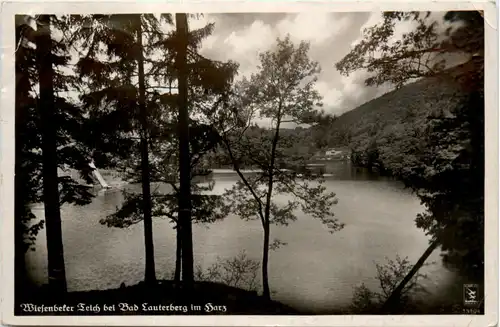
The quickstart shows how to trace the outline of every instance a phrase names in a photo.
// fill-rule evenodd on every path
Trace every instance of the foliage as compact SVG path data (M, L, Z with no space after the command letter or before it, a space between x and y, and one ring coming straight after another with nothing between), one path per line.
M263 295L269 299L270 293L267 276L268 254L270 247L270 225L286 225L297 219L296 212L298 208L323 222L333 232L340 230L344 226L333 218L332 206L337 202L335 194L326 192L321 176L308 175L299 180L295 172L285 169L290 164L300 165L306 159L302 157L293 158L287 157L287 149L293 148L293 139L282 136L282 124L286 122L300 123L315 115L321 105L321 97L314 88L319 70L318 63L310 60L308 56L309 45L303 41L296 47L288 37L282 40L278 39L275 49L259 55L260 63L259 71L235 86L233 90L233 99L217 114L225 118L213 123L220 133L224 149L240 179L224 196L232 210L244 220L259 219L262 225L264 234L262 269ZM271 121L271 128L264 133L251 122L255 116ZM241 172L242 164L249 164L260 171L251 176L246 176ZM290 194L294 199L283 203L278 200L280 194Z
M397 255L395 261L386 257L386 263L382 264L376 263L377 276L375 277L379 284L379 291L370 290L363 282L361 285L354 287L353 298L351 308L353 313L375 314L380 313L380 309L398 285L413 267L407 257L403 258ZM403 310L408 310L418 302L418 296L427 293L427 290L422 286L421 281L427 278L426 274L417 273L404 288L400 296L399 306L401 311L395 312L406 312Z
M415 170L405 175L404 179L417 193L422 202L426 205L428 212L419 215L416 220L417 226L425 231L429 235L440 240L444 256L445 263L450 263L461 268L470 277L482 279L484 272L484 101L483 95L477 92L473 92L467 97L451 112L452 116L436 116L430 122L431 131L426 141L428 145L421 160Z
M213 223L226 217L228 213L228 209L222 200L222 196L202 194L213 189L213 183L207 186L203 186L193 185L193 192L192 199L193 209L192 218L194 223ZM125 198L124 204L114 213L100 220L100 223L109 227L126 228L143 220L142 201L142 195L123 191ZM177 228L178 202L178 190L175 190L171 193L163 194L156 190L152 195L153 211L153 217L168 219L173 223L173 227Z
M156 282L155 272L152 221L152 205L150 163L150 138L159 127L154 121L162 118L162 109L157 100L159 93L153 83L158 80L158 76L149 74L156 68L155 64L146 68L146 63L150 63L155 51L154 43L158 42L163 36L160 22L172 23L169 15L157 16L150 14L121 14L119 15L72 16L79 28L79 40L84 50L77 64L77 70L85 86L81 96L82 101L92 114L91 119L95 122L93 132L103 131L103 135L95 134L88 138L94 149L106 150L97 156L103 164L116 164L116 158L128 158L130 149L136 148L140 154L140 179L142 188L141 209L144 225L146 259L145 282ZM113 122L108 126L103 126L104 121ZM125 204L125 209L131 209L129 204Z
M221 283L230 286L252 291L258 291L258 285L257 278L260 265L258 261L248 258L245 252L241 251L236 257L228 259L217 258L216 262L211 265L206 271L203 271L202 267L198 265L196 271L195 279L199 281L207 281Z
M351 145L355 164L363 166L376 166L380 170L399 178L415 191L427 210L416 218L416 225L431 236L431 241L438 239L444 252L445 262L452 263L472 278L483 279L484 267L484 52L484 21L479 12L447 12L443 18L455 24L454 28L448 29L445 35L438 35L435 23L426 22L419 13L384 13L384 23L367 30L364 40L336 66L344 75L358 69L365 69L374 74L365 81L369 85L380 85L384 83L392 83L400 89L368 103L338 119L337 123L351 128L353 139ZM391 44L389 40L395 25L403 19L413 20L417 27ZM461 53L466 62L451 68L446 67L449 54ZM421 62L428 59L437 64L415 71L414 60ZM411 82L414 77L427 77L417 82L403 87L407 83ZM375 56L375 52L381 53L381 57ZM376 126L383 120L383 125Z
M427 132L427 116L436 114L439 110L449 111L461 101L458 95L458 85L454 82L435 77L425 79L405 86L398 90L390 92L338 117L326 130L328 134L320 136L327 140L330 147L349 147L352 151L352 159L359 166L370 166L368 160L369 150L376 150L378 154L378 161L370 163L377 164L386 172L390 174L410 166L410 163L417 161L417 157L425 145L422 141L423 137ZM342 133L349 133L349 140L340 138Z
M16 16L16 42L19 46L16 51L15 61L16 83L16 116L15 129L16 135L15 139L16 145L15 162L15 210L16 232L16 251L24 253L33 245L39 231L43 226L43 221L38 227L32 229L28 227L29 222L36 218L29 208L30 203L41 202L41 157L39 152L34 152L41 147L39 132L38 115L36 109L36 99L32 91L37 82L35 56L33 47L27 46L27 36L35 32L28 24L30 17ZM26 40L22 45L23 40Z
M83 126L86 120L86 111L71 98L69 93L76 85L76 78L67 71L70 64L70 52L68 40L64 37L58 41L56 34L66 28L65 17L50 15L40 15L35 18L28 15L17 15L16 20L16 57L15 69L16 75L15 120L15 214L15 265L19 278L16 278L16 294L22 294L29 281L26 277L24 253L29 249L33 250L37 234L45 226L48 235L47 244L49 284L52 292L66 293L66 280L64 262L60 206L66 203L80 205L89 204L93 196L86 186L70 176L61 176L60 171L76 170L83 179L91 181L91 170L89 166L88 153L82 138L84 134ZM45 218L37 223L31 223L35 218L30 205L44 201Z
M88 17L72 17L79 23L90 27L80 29L82 37L86 36L84 43L86 54L79 59L78 72L91 86L82 98L83 103L92 109L94 126L89 126L97 134L89 136L96 151L94 155L101 159L101 166L112 166L121 171L129 181L144 182L143 169L144 160L148 161L149 171L147 183L167 183L172 191L166 194L154 190L147 200L148 195L125 193L125 201L117 212L101 220L102 224L115 227L126 227L145 220L145 201L151 201L152 216L167 218L173 222L178 234L179 186L179 141L177 137L178 122L177 67L175 60L178 47L179 37L174 29L170 28L173 23L170 15L162 15L160 19L152 15L138 15L95 15ZM210 172L202 158L218 144L218 136L211 127L198 119L205 103L217 103L238 68L234 63L223 63L209 60L197 54L201 41L213 31L213 24L188 33L188 84L190 120L189 125L192 179L192 218L194 222L208 223L223 219L227 214L227 209L219 196L205 194L213 189L213 185L196 185L196 177L207 176ZM140 88L136 82L139 76L139 64L135 62L139 51L144 57L144 73L146 118L137 109L140 101ZM140 147L146 138L148 146L147 159L129 150ZM134 33L141 25L144 40L142 49ZM180 252L180 238L178 237L178 261Z
M213 28L212 24L200 29L189 32L189 82L188 86L190 119L189 124L189 136L192 176L193 181L200 176L208 176L211 172L203 158L215 149L219 141L218 134L211 126L203 122L204 104L219 101L236 71L237 67L234 63L222 63L207 59L196 53L203 38L209 35ZM162 82L166 82L170 85L167 93L155 95L151 100L152 104L160 109L161 115L157 117L153 126L154 130L150 138L152 153L150 159L152 166L152 181L168 183L176 193L179 180L178 154L179 144L177 137L177 95L171 91L175 88L172 84L176 77L175 66L173 60L172 53L176 51L175 46L177 39L176 31L172 30L164 35L162 39L159 40L153 45L161 50L162 55L161 59L151 60L154 64L150 74ZM193 185L193 189L198 192L205 192L213 189L213 184L206 187ZM135 167L137 159L129 155L126 165ZM129 178L138 174L136 169L129 170Z
M418 78L434 76L444 71L449 65L450 55L457 54L466 58L471 55L483 49L483 35L479 29L473 28L471 33L470 25L477 27L483 23L479 13L475 12L462 13L454 12L447 13L444 19L450 23L466 21L465 25L449 24L448 28L442 32L439 28L439 23L432 17L430 12L383 12L383 22L365 29L363 40L354 46L350 53L337 63L336 67L343 75L347 75L356 70L364 69L371 75L366 80L366 85L377 86L388 83L398 88ZM403 21L410 22L414 25L414 29L402 35L400 39L394 40L395 27Z
M214 181L207 183L198 183L198 177L203 178L210 174L203 160L203 156L211 150L213 137L206 126L197 124L193 121L190 129L191 157L191 204L192 208L191 219L195 223L209 224L223 219L229 214L229 209L220 195L210 194L214 187ZM178 143L176 138L160 138L152 143L152 153L150 157L151 167L151 182L167 184L171 189L165 193L157 189L153 190L151 198L152 204L152 217L168 219L179 234L178 216L180 191L179 186ZM124 228L143 221L142 194L131 194L124 189L125 201L117 211L101 220L100 223L112 227ZM130 167L124 167L125 172L129 179L136 180L140 177L140 170L137 156L131 155L127 163ZM180 251L180 240L178 234L177 243L179 257ZM163 136L169 134L165 128ZM172 129L170 133L176 133Z
M157 41L161 36L160 22L169 22L169 16L162 16L160 20L152 15L127 15L105 15L71 16L72 22L76 29L74 42L82 48L76 66L76 71L81 81L80 90L80 99L84 107L88 108L90 118L86 127L89 131L86 141L90 148L97 166L102 167L116 167L123 159L127 159L132 148L139 148L140 138L149 136L154 128L152 122L162 114L154 98L160 96L154 87L155 75L145 79L145 89L146 121L142 123L139 102L139 57L143 56L145 61L149 63L153 48L152 43ZM136 34L140 26L146 42L141 49ZM149 76L151 68L146 67L144 75Z
M39 84L37 60L35 55L37 30L32 27L36 22L35 18L25 15L16 15L16 40L18 45L15 58L16 78L16 111L15 196L15 220L22 224L16 225L16 229L24 229L25 239L23 247L16 250L24 252L30 248L34 250L35 237L44 225L43 220L33 225L30 221L36 218L29 206L42 201L42 153L40 116L39 109ZM83 126L86 122L84 109L79 106L66 93L75 87L75 79L70 73L64 72L64 68L69 67L69 49L68 40L64 38L59 41L52 37L51 49L54 62L54 118L50 126L56 130L57 161L58 169L63 170L76 169L84 179L89 180L91 172L87 164L88 154L84 144L80 141L85 133ZM61 198L60 202L81 205L88 204L93 196L85 187L72 178L66 176L58 178ZM64 28L65 17L49 16L53 31L59 31Z

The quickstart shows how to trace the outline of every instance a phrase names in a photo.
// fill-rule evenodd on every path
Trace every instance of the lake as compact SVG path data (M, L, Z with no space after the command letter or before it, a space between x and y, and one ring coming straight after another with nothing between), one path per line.
M363 282L369 287L377 288L375 262L384 263L386 257L395 259L396 254L415 262L428 247L428 240L422 231L416 228L414 221L416 215L424 210L418 199L396 181L379 177L351 167L348 163L339 162L329 165L325 186L337 194L338 202L334 209L336 217L345 224L345 229L331 235L321 222L303 214L288 226L271 226L271 240L276 238L288 244L270 253L269 276L274 299L294 307L315 312L338 308L349 304L352 298L353 287ZM128 285L140 282L144 276L144 239L142 223L123 229L109 228L100 224L100 219L114 212L123 200L121 188L101 190L91 204L84 207L66 206L62 208L62 225L68 287L70 291L115 288L123 282ZM251 258L260 261L262 250L262 228L259 221L247 222L232 214L223 221L207 226L193 225L193 238L196 263L206 268L219 258L231 258L243 251ZM170 279L174 270L175 256L175 233L167 220L155 219L154 224L154 240L157 277ZM437 250L428 261L437 261L424 269L430 278L425 282L435 301L446 295L446 290L454 283L454 274L443 267ZM39 283L45 283L47 279L46 244L45 231L38 236L36 251L27 253L28 270L33 279ZM232 186L239 178L234 174L221 171L213 175L216 182L214 192L219 193ZM39 205L33 210L37 216L43 217L43 208ZM140 185L123 185L128 190L140 190Z

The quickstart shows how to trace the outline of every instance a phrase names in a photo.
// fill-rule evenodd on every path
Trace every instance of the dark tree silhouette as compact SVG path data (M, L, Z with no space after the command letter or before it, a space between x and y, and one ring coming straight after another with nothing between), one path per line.
M79 140L82 134L83 110L63 94L73 87L75 81L71 74L64 74L60 68L68 66L69 59L67 38L57 41L51 35L53 30L64 30L67 26L65 18L48 15L42 15L36 18L26 15L17 15L16 20L16 104L15 205L16 273L16 294L23 294L17 289L22 289L30 283L24 276L24 254L28 249L35 250L35 237L46 224L49 268L49 284L54 291L62 293L66 290L63 247L61 225L60 206L66 203L85 205L91 201L92 195L85 186L69 176L59 176L58 170L78 170L83 178L89 178L89 173L86 150ZM45 209L45 219L33 224L31 221L36 218L31 209L31 204L43 202Z
M120 157L130 158L130 146L136 146L141 154L139 171L142 188L141 206L144 217L145 255L145 282L153 286L156 282L152 221L152 206L150 162L150 139L156 128L151 120L152 117L158 117L160 108L156 105L155 92L149 92L152 87L150 79L145 71L145 63L149 61L144 55L151 55L152 44L160 39L162 34L159 20L152 14L125 15L94 15L87 17L75 17L81 26L78 36L83 44L86 54L82 55L78 63L78 70L81 77L86 78L85 83L86 91L82 98L84 105L92 110L93 135L89 136L89 143L93 143L96 149L100 150L102 164L106 164L105 157L110 155ZM169 15L162 15L161 20L168 24L172 22ZM98 55L107 53L107 60L102 61L98 59ZM99 47L104 44L105 52ZM125 161L124 166L131 162ZM117 143L119 148L113 148Z
M40 115L42 146L42 157L43 165L42 169L43 187L43 196L47 236L49 285L54 293L63 293L67 291L66 281L62 235L58 180L57 163L57 155L56 130L53 125L55 119L54 78L52 52L51 23L49 15L40 15L37 20L36 55L39 77L40 96L38 108Z
M91 134L88 141L95 148L101 165L111 165L123 171L128 179L139 182L144 179L144 164L148 158L149 182L167 182L174 190L173 194L163 195L149 189L152 217L166 217L172 220L177 231L176 269L175 280L180 281L180 260L183 235L177 214L173 214L171 210L178 210L179 193L178 184L180 166L188 170L190 179L209 174L201 159L218 143L218 136L210 126L188 116L189 147L191 152L189 165L179 165L179 155L173 155L179 151L179 141L176 129L179 124L177 81L179 73L176 57L178 53L180 34L174 29L167 31L158 29L161 23L174 25L171 15L164 14L161 21L145 13L142 17L143 45L138 42L137 30L130 27L132 16L126 15L78 17L78 23L81 27L79 36L84 42L86 54L82 56L78 65L81 76L86 79L83 84L88 86L83 97L84 105L92 108L93 116L88 128L99 132ZM202 39L211 33L213 24L197 30L187 31L186 71L188 99L186 111L188 115L199 113L203 104L219 98L223 92L223 87L231 80L236 68L232 63L224 64L206 59L196 53ZM110 226L123 227L143 221L145 217L143 199L147 189L139 199L137 194L126 194L126 201L119 210L101 222ZM193 185L188 181L187 185L193 189L195 202L201 208L192 208L196 213L191 219L197 222L211 222L224 216L218 211L219 201L210 197L198 197L203 188ZM97 60L98 43L103 43L112 54L106 61ZM134 48L143 50L143 69L136 59L140 54L127 52ZM143 115L141 88L144 89L145 106L147 113ZM129 148L138 146L141 157L136 156ZM145 156L145 142L147 138L148 156Z
M191 172L189 138L189 118L188 105L187 76L187 58L188 36L188 24L186 14L176 14L177 50L176 65L178 72L178 115L179 119L178 123L179 153L180 188L179 193L179 225L181 234L182 262L182 280L187 290L191 289L194 281L194 269L193 248L191 214L191 179L190 174Z
M383 13L384 23L365 29L365 38L335 66L342 74L347 75L356 70L366 70L371 76L366 79L366 84L376 86L388 83L399 88L420 78L432 77L455 86L456 92L452 97L456 104L447 112L434 112L426 121L426 135L415 140L420 144L413 156L413 162L407 162L406 167L391 169L392 173L402 179L408 187L413 189L426 207L427 211L416 218L416 224L431 237L430 246L389 299L386 308L390 309L392 301L397 301L400 292L411 278L420 268L434 249L440 246L444 253L444 262L458 264L467 275L484 280L484 90L484 21L479 11L464 12L448 12L443 16L446 21L462 23L456 27L451 27L442 35L438 34L437 23L429 19L431 13L407 12ZM416 22L416 29L403 35L401 39L391 43L390 38L397 23L404 20ZM464 63L450 68L449 54L460 54Z

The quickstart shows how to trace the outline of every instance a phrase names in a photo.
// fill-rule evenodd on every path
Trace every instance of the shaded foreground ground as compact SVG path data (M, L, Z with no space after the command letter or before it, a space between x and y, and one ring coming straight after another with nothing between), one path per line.
M15 315L153 315L206 315L229 314L260 314L267 315L300 314L297 310L275 301L265 300L255 292L248 291L220 284L208 282L196 282L193 293L189 296L171 281L159 281L155 287L149 287L142 283L131 286L123 286L117 289L88 291L84 292L70 292L63 298L55 298L47 291L42 289L27 295L28 300L18 299L15 311Z
M150 288L143 283L130 286L125 286L115 289L78 292L70 292L63 298L56 298L45 288L24 292L26 299L16 299L15 315L123 315L312 315L393 314L415 315L428 314L484 314L484 306L482 302L478 306L466 307L460 302L442 304L423 302L397 309L392 307L391 313L381 311L376 307L367 307L360 311L347 308L340 308L326 312L304 312L275 301L270 301L263 298L256 293L212 282L196 282L193 292L190 296L173 282L165 280Z

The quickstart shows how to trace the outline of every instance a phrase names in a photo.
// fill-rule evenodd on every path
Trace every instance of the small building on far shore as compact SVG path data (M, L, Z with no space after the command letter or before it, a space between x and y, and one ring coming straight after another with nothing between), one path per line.
M330 160L334 161L343 160L347 159L348 155L347 156L347 151L342 149L341 149L330 148L323 151L318 152L315 157L316 160L326 161L330 161Z
M325 155L328 156L341 156L343 152L339 150L333 149L334 148L330 149L329 149L325 151Z

